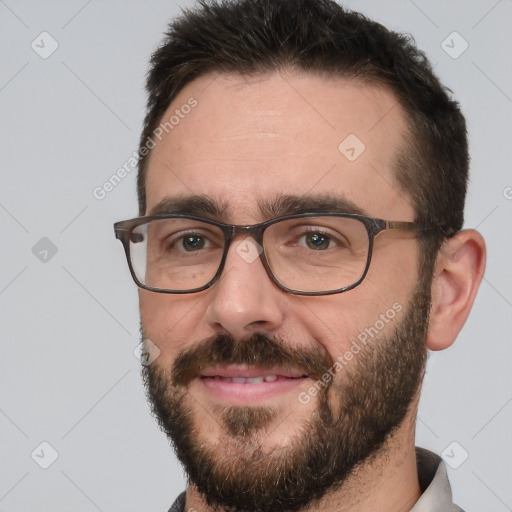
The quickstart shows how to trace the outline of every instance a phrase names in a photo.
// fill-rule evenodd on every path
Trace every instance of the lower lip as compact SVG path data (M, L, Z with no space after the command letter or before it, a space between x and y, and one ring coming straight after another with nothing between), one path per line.
M201 384L206 388L207 392L219 400L239 405L246 405L249 403L259 402L272 399L295 390L307 380L307 377L295 378L278 377L276 381L272 382L252 383L244 383L228 382L215 378L203 377L199 379Z

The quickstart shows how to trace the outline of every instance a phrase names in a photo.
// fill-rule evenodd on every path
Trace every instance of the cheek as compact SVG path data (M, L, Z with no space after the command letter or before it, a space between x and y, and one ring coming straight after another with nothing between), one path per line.
M354 342L361 347L372 342L376 339L391 333L401 319L409 302L409 296L417 282L417 253L411 251L410 243L408 248L403 247L401 251L393 248L393 258L386 257L385 251L381 251L379 258L375 258L365 279L357 288L341 294L321 297L302 297L293 307L309 335L328 352L334 361L341 359L343 365L352 366L357 357L353 348Z
M389 236L388 239L382 239L374 252L368 273L362 284L353 291L360 294L368 299L368 309L378 316L398 301L405 309L411 294L417 285L419 277L418 270L419 251L417 242L412 238L405 239Z
M195 340L199 339L196 332L203 314L200 304L201 300L200 294L182 295L177 295L156 293L145 290L140 290L139 297L140 315L145 337L151 340L160 350L160 362L170 362L175 358L176 354L191 344L189 340Z
M301 323L312 344L319 345L335 360L350 348L352 338L357 334L359 325L364 322L364 315L368 313L367 307L358 307L354 295L349 291L344 294L313 297L301 297L294 308L297 321Z

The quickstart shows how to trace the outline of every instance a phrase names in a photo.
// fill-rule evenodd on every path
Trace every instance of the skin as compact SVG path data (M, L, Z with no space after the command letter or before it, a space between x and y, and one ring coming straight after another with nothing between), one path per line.
M358 84L341 78L329 79L289 71L262 76L206 75L187 85L170 106L166 118L193 96L199 104L158 144L151 154L146 182L147 214L165 197L204 195L222 203L226 209L222 221L243 225L258 223L266 219L257 202L285 195L331 194L350 200L368 215L389 220L414 221L414 209L408 195L398 187L393 174L394 157L405 140L405 116L394 95L382 87ZM185 295L169 295L140 290L140 311L145 334L162 351L154 364L170 370L178 352L221 332L240 338L259 331L282 338L291 347L300 345L321 348L335 358L350 348L350 338L373 324L396 302L405 308L418 277L418 243L410 233L390 231L377 236L371 267L363 283L349 292L321 297L302 297L285 293L270 281L259 259L249 264L236 253L236 241L230 249L222 279L207 291ZM375 510L386 511L409 510L420 496L414 449L414 429L418 396L403 423L385 447L385 455L358 470L339 491L311 510ZM435 272L427 347L434 350L444 349L453 343L469 312L484 269L486 248L479 233L469 230L456 235L440 253ZM264 454L286 445L315 408L315 400L301 405L295 397L312 385L307 380L300 388L271 400L281 412L273 427L260 438ZM211 410L219 403L197 382L191 382L188 399L203 442L222 445L229 453L229 441ZM348 134L354 134L365 143L365 151L352 163L337 148ZM192 485L187 490L186 511L191 507L200 512L209 510ZM384 327L383 335L392 331L393 321Z

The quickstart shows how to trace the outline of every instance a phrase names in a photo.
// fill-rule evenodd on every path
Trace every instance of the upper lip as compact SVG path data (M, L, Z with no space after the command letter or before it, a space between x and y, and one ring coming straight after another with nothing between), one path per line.
M201 373L201 377L217 377L215 376L226 378L251 378L265 376L280 376L290 378L298 378L306 376L298 370L278 368L280 367L263 368L245 365L229 365L231 366L208 368Z

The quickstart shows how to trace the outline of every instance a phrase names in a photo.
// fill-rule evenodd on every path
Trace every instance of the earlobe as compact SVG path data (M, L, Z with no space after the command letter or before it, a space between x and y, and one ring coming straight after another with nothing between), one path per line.
M476 230L463 230L444 242L439 252L432 285L432 304L426 341L428 350L442 350L452 345L463 326L468 316L472 306L485 269L486 251L485 242L482 236Z

